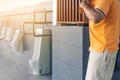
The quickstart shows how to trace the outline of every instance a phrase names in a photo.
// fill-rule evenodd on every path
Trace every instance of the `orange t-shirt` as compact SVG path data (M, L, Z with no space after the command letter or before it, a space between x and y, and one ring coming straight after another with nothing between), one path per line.
M93 0L94 2L94 8L96 8L102 11L105 15L105 16L99 23L95 23L91 21L89 21L89 25L90 41L90 46L89 50L92 51L101 52L101 53L105 50L103 49L107 49L108 52L113 52L118 50L119 36L119 26L120 28L119 21L119 17L120 19L119 12L119 4L118 0Z
M119 18L119 41L120 41L120 18ZM119 16L120 16L120 0L119 0ZM120 42L119 43L120 43Z

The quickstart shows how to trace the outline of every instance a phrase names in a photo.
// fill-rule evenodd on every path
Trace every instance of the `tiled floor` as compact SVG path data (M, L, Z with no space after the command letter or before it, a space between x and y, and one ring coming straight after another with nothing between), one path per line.
M30 67L29 66L28 62L32 55L32 54L30 50L26 50L25 52L21 54L22 53L14 53L11 49L9 42L6 42L2 40L2 42L0 39L0 80L52 80L52 79L51 75L43 75L37 76L32 74L32 71Z

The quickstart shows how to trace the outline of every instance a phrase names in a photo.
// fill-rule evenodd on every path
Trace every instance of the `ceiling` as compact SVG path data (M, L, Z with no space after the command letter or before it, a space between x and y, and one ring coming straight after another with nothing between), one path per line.
M13 9L20 7L26 6L38 3L42 2L51 1L49 0L0 0L0 11L3 11Z

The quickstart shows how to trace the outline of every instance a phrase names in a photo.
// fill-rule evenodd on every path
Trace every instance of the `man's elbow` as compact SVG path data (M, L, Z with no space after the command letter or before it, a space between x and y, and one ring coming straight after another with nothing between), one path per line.
M93 22L95 23L99 23L102 19L97 18L93 18Z
M95 9L96 12L94 13L96 13L93 17L93 19L94 23L98 23L105 17L104 13L100 10L99 9Z
M98 14L93 16L92 15L92 19L94 23L98 23L105 17L102 15Z

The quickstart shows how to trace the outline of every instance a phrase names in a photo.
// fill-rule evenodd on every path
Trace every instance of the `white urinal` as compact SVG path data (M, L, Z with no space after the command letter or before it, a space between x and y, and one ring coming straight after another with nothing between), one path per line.
M6 37L5 36L5 41L11 41L14 35L14 31L12 27L8 27L10 28L7 28Z
M43 37L35 37L34 48L33 55L31 59L29 61L30 67L32 68L33 72L35 75L44 74L49 74L50 72L50 43L51 45L50 40L51 39L50 36L45 36ZM39 33L44 34L51 34L51 30L41 30L41 32Z
M16 30L12 40L11 43L12 50L15 52L23 52L23 32L19 30Z
M6 27L2 27L0 37L1 40L5 38L6 34Z

